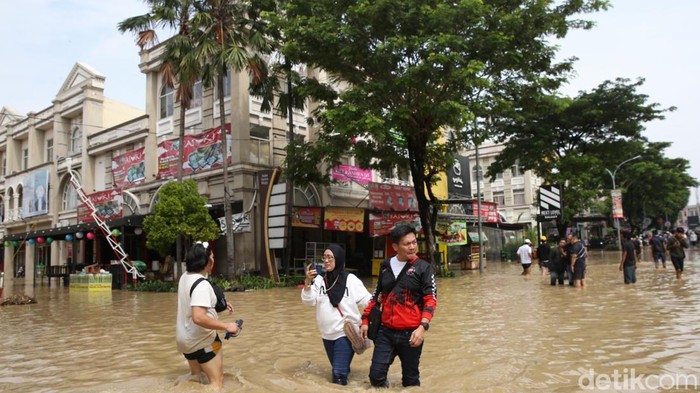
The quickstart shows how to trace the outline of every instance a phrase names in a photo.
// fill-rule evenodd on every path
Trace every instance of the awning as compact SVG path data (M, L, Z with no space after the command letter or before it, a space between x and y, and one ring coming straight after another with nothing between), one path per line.
M479 241L479 237L477 233L478 232L469 232L469 236L472 242L477 242ZM481 233L483 242L487 242L488 240L487 236L482 231Z
M97 229L97 224L93 222L45 229L44 229L7 235L1 240L5 241L24 240L24 239L33 238L40 236L45 237L51 237L55 240L63 240L66 234L72 234L81 231L89 231ZM107 221L107 225L111 228L119 228L123 226L142 226L145 215L133 215L131 216L123 217Z

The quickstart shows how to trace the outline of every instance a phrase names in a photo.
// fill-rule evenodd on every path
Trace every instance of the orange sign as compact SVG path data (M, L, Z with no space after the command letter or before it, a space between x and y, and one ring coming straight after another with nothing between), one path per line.
M334 208L330 207L325 209L324 229L328 230L354 232L364 232L364 209L352 208Z

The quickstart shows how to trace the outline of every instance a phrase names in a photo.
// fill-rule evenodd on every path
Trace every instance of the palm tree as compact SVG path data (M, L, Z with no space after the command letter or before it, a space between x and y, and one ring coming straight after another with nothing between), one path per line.
M270 52L270 46L263 32L258 10L249 4L234 0L202 0L195 3L196 11L192 19L193 33L193 40L196 44L196 57L200 61L203 86L209 87L215 84L218 92L221 137L222 143L224 195L224 214L226 222L227 269L237 273L234 260L233 227L231 210L231 195L229 191L228 168L229 147L227 143L225 110L224 81L228 71L238 72L246 70L252 75L252 84L259 84L265 80L267 73L266 64L261 56Z
M191 29L190 20L193 10L193 0L145 0L151 10L147 14L127 18L118 24L119 31L123 33L128 32L136 34L136 42L140 49L151 47L158 43L157 30L164 28L177 29L178 33L167 41L162 60L161 73L163 82L166 87L172 88L177 84L176 97L180 104L178 148L179 157L178 162L177 181L182 182L183 173L182 164L184 156L185 113L192 101L194 84L199 77L200 67L194 52L193 42L190 36ZM174 268L175 279L179 277L178 266L182 256L182 238L178 235L176 243L176 264Z

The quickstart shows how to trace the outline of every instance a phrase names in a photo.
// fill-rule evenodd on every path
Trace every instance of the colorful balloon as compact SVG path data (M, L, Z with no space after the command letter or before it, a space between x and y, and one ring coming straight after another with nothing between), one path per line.
M113 235L111 236L117 237L121 235L121 234L120 230L115 228L116 229L113 229L111 233Z
M75 237L71 234L66 234L65 236L65 240L68 241L72 241L74 238Z
M52 237L48 237L45 239L47 244L51 244L54 240Z
M35 244L36 242L37 241L33 238L31 238L26 241L30 244Z
M82 239L84 237L84 233L79 231L75 233L75 237L78 239Z
M88 240L90 240L94 239L95 236L93 232L87 232L86 236Z
M45 243L45 240L47 240L43 237L37 237L36 239L37 243L41 244Z
M13 241L13 243L12 243L14 247L18 247L20 246L20 242L18 241Z
M11 242L9 241L5 241L4 244L5 247L9 247L11 244Z

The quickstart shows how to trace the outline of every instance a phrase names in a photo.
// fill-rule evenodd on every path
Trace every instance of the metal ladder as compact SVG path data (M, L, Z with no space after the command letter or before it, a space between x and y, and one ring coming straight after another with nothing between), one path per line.
M119 261L126 271L127 273L131 273L133 281L136 281L137 277L144 278L144 275L137 270L120 244L112 234L111 230L99 216L93 203L86 195L77 177L71 168L71 158L66 159L68 173L70 176L70 182L76 190L81 201L87 205L91 212L91 215L105 236L109 244L119 258Z

